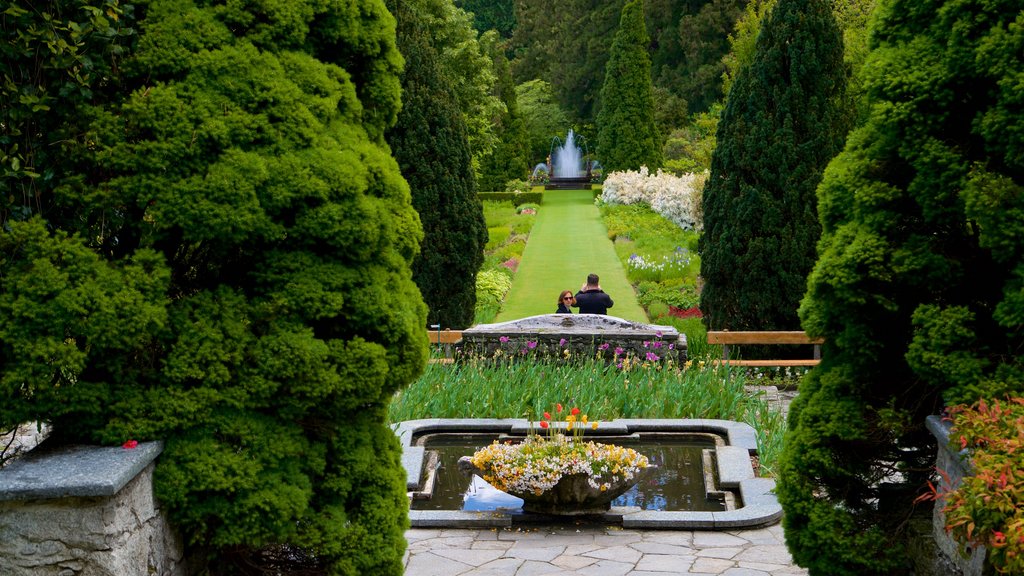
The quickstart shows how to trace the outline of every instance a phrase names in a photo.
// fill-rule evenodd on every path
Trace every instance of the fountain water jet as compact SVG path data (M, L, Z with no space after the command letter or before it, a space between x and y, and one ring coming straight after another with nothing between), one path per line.
M577 144L575 132L571 128L568 132L564 144L557 136L552 139L552 147L549 157L549 170L550 180L545 189L590 189L591 171L592 162L589 158L589 152L585 153ZM582 146L586 146L585 139L581 139ZM583 157L587 158L585 163Z

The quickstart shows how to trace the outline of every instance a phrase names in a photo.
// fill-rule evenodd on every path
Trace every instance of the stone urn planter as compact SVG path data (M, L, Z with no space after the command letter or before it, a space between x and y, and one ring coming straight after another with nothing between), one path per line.
M523 511L543 514L572 516L604 513L610 509L611 502L631 488L655 469L645 457L628 448L590 442L577 444L560 456L543 458L536 462L536 468L515 458L515 452L524 446L527 451L553 445L566 440L547 440L537 437L532 437L520 444L494 444L479 451L473 457L465 456L459 459L459 469L466 475L476 474L499 490L523 499ZM502 453L498 458L490 457L496 453ZM503 457L513 453L512 459Z

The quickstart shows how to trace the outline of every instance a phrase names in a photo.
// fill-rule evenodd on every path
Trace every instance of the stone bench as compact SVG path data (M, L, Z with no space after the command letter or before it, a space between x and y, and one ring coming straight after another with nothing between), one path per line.
M7 576L72 576L78 574L97 576L128 576L132 575L183 576L188 573L183 562L183 543L162 515L152 491L152 474L155 460L162 450L162 442L139 443L136 448L85 446L67 446L51 449L44 443L0 469L0 574Z
M687 338L674 327L633 322L612 316L589 314L546 314L500 323L479 325L463 330L461 341L457 346L457 356L494 358L524 358L545 357L560 358L599 357L610 360L630 357L637 360L682 363L687 359Z

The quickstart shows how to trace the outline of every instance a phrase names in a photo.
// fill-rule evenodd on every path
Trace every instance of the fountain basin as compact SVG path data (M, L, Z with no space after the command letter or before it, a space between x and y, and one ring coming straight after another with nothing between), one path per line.
M689 419L621 419L601 423L602 436L606 439L618 435L624 438L651 433L704 433L720 435L722 442L714 448L709 465L715 474L717 488L735 494L726 500L725 510L711 511L647 510L637 506L613 506L606 512L592 516L596 521L620 525L626 528L698 529L726 530L764 526L775 523L781 518L782 509L772 491L776 485L773 479L754 477L750 456L756 453L756 437L754 429L743 423L721 420ZM393 426L403 448L402 459L410 494L433 490L429 485L431 474L426 473L432 460L428 450L417 442L423 435L440 433L463 434L526 435L530 429L530 422L524 419L426 419L402 422ZM548 523L562 521L557 517L504 508L492 510L410 510L409 515L412 527L503 527L515 524Z

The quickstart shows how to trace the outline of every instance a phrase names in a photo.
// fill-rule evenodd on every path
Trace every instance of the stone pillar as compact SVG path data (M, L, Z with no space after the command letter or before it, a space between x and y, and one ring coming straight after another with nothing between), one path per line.
M69 446L51 450L44 444L0 470L0 574L8 576L187 576L181 539L161 514L152 489L153 462L162 450L161 442L148 442L131 449L119 447Z

